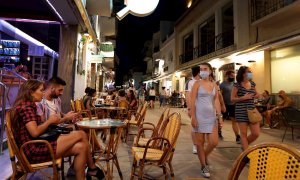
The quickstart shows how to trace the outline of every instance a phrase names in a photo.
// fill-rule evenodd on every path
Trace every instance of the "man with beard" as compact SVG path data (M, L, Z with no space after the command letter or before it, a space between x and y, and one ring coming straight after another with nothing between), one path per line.
M46 84L46 86L43 99L40 103L37 103L37 112L42 118L42 120L46 120L48 119L50 115L57 114L61 116L60 124L61 123L63 123L67 121L73 121L79 118L79 114L72 111L69 112L65 114L61 112L61 99L59 98L63 93L65 85L66 87L66 82L60 78L58 77L52 77Z
M58 77L52 77L51 79L46 82L46 86L44 94L44 96L41 102L37 103L37 114L41 116L42 120L43 121L47 121L50 116L51 115L56 114L60 116L61 117L59 125L64 126L65 126L65 122L69 121L70 122L75 122L75 120L79 119L80 115L79 114L72 111L69 112L65 114L61 112L61 99L59 98L63 93L65 85L66 87L66 82L60 78ZM74 170L73 169L73 163L72 163L67 173L67 176L74 176L75 174Z

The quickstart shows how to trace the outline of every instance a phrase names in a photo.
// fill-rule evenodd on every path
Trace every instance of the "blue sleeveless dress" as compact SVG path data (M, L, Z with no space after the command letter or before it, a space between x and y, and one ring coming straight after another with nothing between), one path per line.
M204 133L212 133L213 127L216 126L216 110L214 106L214 98L216 94L216 91L215 86L212 91L213 92L208 92L201 86L200 85L198 89L197 98L195 103L196 109L196 118L198 122L198 127L194 128L193 127L193 132Z

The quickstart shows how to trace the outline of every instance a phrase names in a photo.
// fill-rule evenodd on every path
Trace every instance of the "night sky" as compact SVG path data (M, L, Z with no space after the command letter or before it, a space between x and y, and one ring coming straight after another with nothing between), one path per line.
M135 71L146 72L146 62L143 61L144 56L143 53L144 44L147 40L151 40L154 33L159 30L159 23L161 20L176 21L183 13L186 9L186 0L160 0L158 6L154 12L150 15L145 17L137 17L130 14L120 21L118 21L117 29L116 48L116 53L120 60L120 64L116 68L116 85L122 85L125 74L130 76L129 70L134 69Z

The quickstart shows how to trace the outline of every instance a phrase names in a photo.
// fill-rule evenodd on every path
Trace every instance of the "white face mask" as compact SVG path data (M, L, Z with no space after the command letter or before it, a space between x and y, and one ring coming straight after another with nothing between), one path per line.
M209 71L200 71L200 76L203 80L204 79L208 78L210 74Z

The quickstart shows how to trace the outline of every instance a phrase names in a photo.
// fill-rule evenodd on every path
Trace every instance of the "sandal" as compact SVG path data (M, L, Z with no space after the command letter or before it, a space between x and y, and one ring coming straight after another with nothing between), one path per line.
M92 180L92 176L96 177L98 180L101 180L105 178L105 176L103 170L98 167L97 167L94 169L88 168L86 175L86 179L88 180ZM90 171L96 171L96 173L97 174L93 175L88 174L92 172Z

